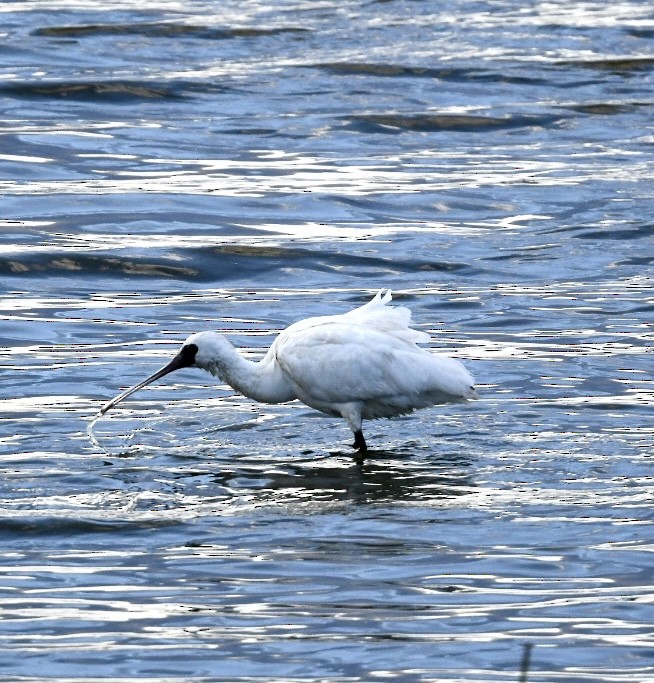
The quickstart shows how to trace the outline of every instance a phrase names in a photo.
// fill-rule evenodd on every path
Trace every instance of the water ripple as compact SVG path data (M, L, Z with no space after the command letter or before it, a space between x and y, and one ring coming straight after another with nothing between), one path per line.
M382 681L639 683L652 677L652 345L652 129L652 15L647 3L458 3L333 3L194 3L108 1L97 9L86 2L3 3L0 147L1 374L0 411L0 621L3 680L279 681L303 683ZM478 379L480 400L368 425L371 452L364 462L353 461L347 427L299 405L259 406L192 368L148 388L91 425L101 403L164 364L190 332L218 328L250 359L260 359L280 329L305 316L344 312L362 303L385 286L432 338L430 347L461 358Z

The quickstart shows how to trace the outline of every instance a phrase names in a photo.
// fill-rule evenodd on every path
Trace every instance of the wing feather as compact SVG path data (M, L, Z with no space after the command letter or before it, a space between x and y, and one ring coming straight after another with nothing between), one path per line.
M462 399L468 395L473 382L472 378L462 365L456 360L420 349L412 342L387 331L343 321L330 322L280 335L275 345L275 356L281 368L300 393L316 402L330 404L350 402L393 401L406 404L407 410L433 403Z
M425 343L431 340L427 333L410 328L411 322L411 310L402 306L388 306L392 300L391 291L387 290L384 296L381 289L370 302L345 314L341 317L352 322L385 332L400 339L416 343Z

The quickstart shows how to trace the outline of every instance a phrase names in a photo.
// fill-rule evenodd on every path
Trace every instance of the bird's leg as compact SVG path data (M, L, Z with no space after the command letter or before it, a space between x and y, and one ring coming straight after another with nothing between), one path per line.
M367 445L361 428L354 433L355 439L352 447L356 449L361 453L365 453L367 450Z
M351 445L361 453L367 452L367 445L362 430L361 404L352 401L352 403L342 404L339 410L354 434L354 443Z

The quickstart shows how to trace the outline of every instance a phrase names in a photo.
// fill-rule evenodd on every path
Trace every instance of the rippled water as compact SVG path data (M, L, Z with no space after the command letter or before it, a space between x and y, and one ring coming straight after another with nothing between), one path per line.
M0 5L0 130L2 385L0 396L1 680L296 681L576 681L639 682L653 679L652 345L654 12L643 2L285 2L107 2L89 10L89 2L34 0ZM342 312L365 301L380 287L390 287L438 347L462 359L479 380L481 400L367 425L370 456L362 465L351 459L347 426L299 405L258 406L190 369L142 392L95 424L96 447L85 432L101 403L161 366L192 331L220 328L251 357L259 357L280 328L306 316ZM524 644L531 644L531 661L520 673Z

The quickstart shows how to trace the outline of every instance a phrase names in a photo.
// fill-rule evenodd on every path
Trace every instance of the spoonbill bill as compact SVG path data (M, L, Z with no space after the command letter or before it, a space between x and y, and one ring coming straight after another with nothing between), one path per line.
M364 305L341 315L315 317L294 323L278 335L264 357L258 362L246 360L220 333L208 331L196 333L188 337L175 357L166 365L145 380L125 391L104 405L97 416L102 415L136 391L179 368L199 367L214 375L240 393L259 402L274 404L298 400L323 413L344 418L354 434L352 447L363 453L368 449L362 430L363 419L390 418L433 405L465 401L476 396L473 377L459 361L417 346L430 341L429 334L411 328L411 311L404 307L390 305L392 292L380 290L374 298Z

